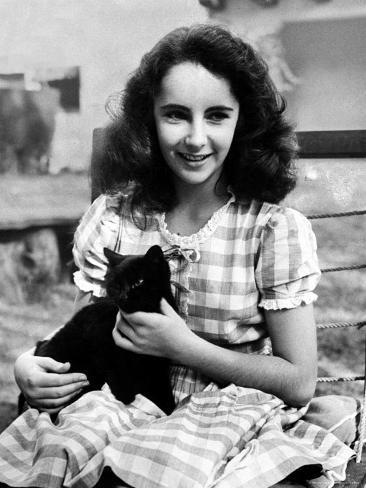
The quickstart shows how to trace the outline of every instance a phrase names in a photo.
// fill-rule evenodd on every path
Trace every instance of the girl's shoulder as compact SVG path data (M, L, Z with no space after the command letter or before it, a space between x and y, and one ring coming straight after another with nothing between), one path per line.
M286 205L264 202L260 203L260 214L264 219L267 225L271 227L275 227L282 224L282 225L286 224L289 225L293 222L296 222L300 225L307 225L308 221L307 217L302 213L300 211Z
M296 226L309 226L310 224L307 218L299 211L284 204L278 204L256 200L247 201L245 200L237 199L235 202L236 212L249 220L251 226L266 229L266 228L273 229L277 227L290 227L296 224Z
M94 240L101 235L110 235L115 234L118 230L121 220L126 212L126 208L128 205L128 195L119 192L118 193L108 194L101 194L92 202L82 217L76 230L74 237L74 242L78 243L79 242L85 243Z
M317 248L316 237L313 231L310 221L299 211L293 208L278 204L254 201L250 207L253 217L253 235L256 235L261 243L261 248L264 249L272 255L282 249L282 252L290 252L289 250L296 254L314 254Z
M133 186L128 186L122 191L116 191L99 195L92 203L82 218L80 226L99 225L110 230L117 227L131 228L135 229L146 230L152 226L156 227L156 212L146 213L133 205Z

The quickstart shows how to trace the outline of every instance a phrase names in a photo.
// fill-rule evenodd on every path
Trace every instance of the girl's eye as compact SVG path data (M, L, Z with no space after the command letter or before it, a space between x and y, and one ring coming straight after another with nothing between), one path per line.
M225 112L218 111L216 112L212 112L208 114L207 113L207 118L212 121L215 122L220 122L225 119L228 118L228 114Z
M184 120L188 117L187 116L183 111L174 110L166 113L165 116L168 120L175 121Z

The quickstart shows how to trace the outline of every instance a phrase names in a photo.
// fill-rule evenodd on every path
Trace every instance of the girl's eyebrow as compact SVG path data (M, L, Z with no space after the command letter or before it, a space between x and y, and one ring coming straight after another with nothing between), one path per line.
M213 106L208 108L207 111L234 111L234 108L228 106L222 105L216 105L218 106Z
M168 109L183 110L189 111L189 110L186 106L177 104L168 104L161 106L160 109L164 110ZM223 105L216 105L218 106L214 106L208 107L207 111L231 111L235 110L232 107Z
M170 111L171 109L178 110L184 110L188 111L189 109L185 106L177 104L166 104L161 106L160 109L165 110L169 109Z

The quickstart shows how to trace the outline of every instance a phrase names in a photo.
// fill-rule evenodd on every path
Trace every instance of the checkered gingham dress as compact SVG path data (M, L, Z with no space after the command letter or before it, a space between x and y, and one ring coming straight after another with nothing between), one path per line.
M125 482L135 488L266 488L280 481L301 466L319 465L322 473L309 484L319 487L332 487L335 480L344 479L346 464L354 452L330 433L301 419L307 409L290 408L273 395L231 384L223 389L196 372L178 365L171 365L171 381L178 407L168 417L146 398L138 395L133 403L126 406L119 402L106 390L88 393L61 411L54 425L47 414L30 408L0 435L0 480L11 486L64 487L93 487L96 483L107 465ZM170 262L173 280L182 285L175 288L180 313L191 329L202 337L225 347L241 344L244 352L268 354L262 309L292 308L317 299L313 291L319 279L315 239L308 221L297 211L266 203L237 201L233 196L196 235L185 237L170 233L163 214L149 217L145 231L135 225L128 212L128 198L122 195L110 196L101 195L92 205L83 217L75 235L74 257L79 270L75 275L75 283L81 289L102 297L106 262L102 248L108 247L124 254L143 254L153 243L162 246Z

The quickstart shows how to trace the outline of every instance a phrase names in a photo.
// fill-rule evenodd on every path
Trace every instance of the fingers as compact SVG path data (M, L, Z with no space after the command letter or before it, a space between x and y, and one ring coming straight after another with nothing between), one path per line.
M85 387L88 384L86 375L82 373L68 373L64 374L54 373L43 373L41 372L28 379L27 384L28 382L29 387L36 386L40 388L55 387L61 387L69 385L78 384L84 384Z
M120 313L116 321L115 327L112 335L115 339L118 338L118 333L121 337L121 339L127 338L131 342L135 342L136 337L138 333L138 327L135 329L136 324L128 322L125 318L125 314ZM130 314L131 317L136 314Z
M47 371L58 373L63 373L67 372L70 368L70 363L66 362L67 363L64 363L57 361L52 358L48 357L36 356L37 358L38 365L43 368L46 372Z
M176 315L176 311L173 308L167 301L166 299L162 298L160 305L161 313L164 315L170 316L174 316Z
M121 332L121 328L116 326L112 332L112 336L114 341L117 346L123 349L133 352L138 353L139 351L138 349L130 339L125 335Z
M46 373L42 375L47 379L43 382L46 386L40 386L39 380L34 387L29 386L28 389L23 391L23 392L28 404L41 410L48 408L55 408L60 409L72 400L72 398L82 392L84 388L88 386L90 382L84 381L80 381L71 383L67 383L63 385L59 378L55 375L50 373ZM55 378L55 382L47 377L50 375ZM61 383L61 386L54 386L56 385Z
M129 314L126 313L121 310L119 315L121 316L123 320L133 325L143 325L148 324L154 321L161 321L161 314L169 316L176 316L177 314L173 308L166 300L167 299L162 298L160 302L160 311L161 313L141 312L140 311Z
M38 357L34 357L34 367L29 369L28 373L24 375L20 386L29 404L38 408L44 406L45 400L47 407L50 399L53 406L57 406L67 403L70 399L82 391L89 383L85 374L81 373L65 373L64 370L68 371L70 367L70 363L60 363L50 358ZM54 404L53 399L58 399L55 405ZM49 372L49 370L56 371L58 372Z
M82 392L82 389L78 389L65 396L53 398L32 398L32 400L28 401L29 405L42 411L46 411L49 413L55 413L61 409L68 404L72 402L73 398Z
M45 380L37 382L37 386L34 390L34 396L38 398L56 398L68 395L73 392L89 386L89 381L78 381L66 382L61 378L55 377L54 380L48 378L48 375Z
M43 411L47 411L50 409L56 409L56 411L60 409L67 404L71 402L74 397L82 392L89 383L84 381L66 384L62 386L54 386L54 382L51 381L52 386L39 387L39 382L37 387L33 389L29 389L28 394L24 393L29 405Z
M89 384L85 374L77 372L71 373L67 373L70 369L70 363L62 363L51 358L24 354L20 356L16 362L15 369L15 378L29 405L36 408L52 413L57 411L67 404L71 402L74 397L82 392Z
M78 383L77 384L67 385L62 387L50 388L39 389L36 398L38 400L55 400L57 404L61 403L58 400L65 402L67 398L72 397L82 391L84 387L88 386L88 384Z
M121 318L121 320L123 320L128 323L132 325L136 325L148 323L152 320L155 319L159 319L160 316L161 318L161 314L159 313L150 312L138 311L131 313L127 313L120 309L118 314Z

